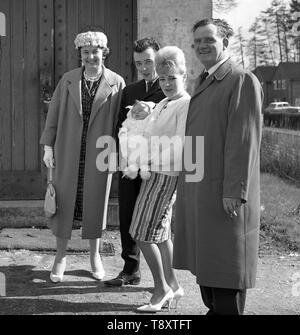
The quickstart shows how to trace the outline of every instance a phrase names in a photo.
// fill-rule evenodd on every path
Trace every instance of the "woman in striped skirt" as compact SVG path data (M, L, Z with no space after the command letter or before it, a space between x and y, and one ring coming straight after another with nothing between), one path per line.
M136 203L129 233L137 242L142 252L152 273L154 281L154 291L149 303L137 309L142 312L158 312L166 303L170 307L171 300L175 299L177 304L178 300L184 293L177 280L172 266L173 246L171 239L171 224L172 206L175 200L178 176L180 169L186 119L190 97L185 89L186 73L185 56L181 49L170 45L159 50L155 58L155 62L160 84L166 98L156 105L152 113L151 125L148 130L151 137L151 178L143 181Z

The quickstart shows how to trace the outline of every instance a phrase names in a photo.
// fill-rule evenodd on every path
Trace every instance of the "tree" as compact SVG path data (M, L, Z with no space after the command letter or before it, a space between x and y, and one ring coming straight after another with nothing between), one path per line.
M264 65L273 65L272 57L268 49L268 43L267 41L268 37L265 32L265 27L261 18L259 16L251 26L249 30L251 37L248 43L247 48L247 54L249 58L250 63L250 67L255 69L257 66Z
M233 41L231 45L230 43L230 53L235 56L233 56L235 60L237 63L242 65L244 69L246 67L245 60L245 54L244 56L245 50L246 41L242 33L242 27L240 27L239 26L238 31L233 37Z
M289 3L290 8L292 25L292 31L294 42L293 46L294 52L294 61L296 61L300 62L300 1L298 0L291 0L290 5Z
M214 12L219 13L226 13L233 9L233 8L237 7L237 0L213 0L213 8Z
M300 12L300 1L298 0L291 0L290 4L289 4L291 12L291 13Z
M295 59L295 37L292 32L292 13L285 3L279 0L273 0L270 7L260 13L262 14L256 19L255 39L253 35L254 31L253 27L248 31L252 32L252 38L249 44L251 50L250 54L254 55L253 53L258 40L262 41L260 51L256 53L256 63L261 62L261 58L270 65L275 65L281 62L288 62ZM255 65L255 58L253 62Z
M239 43L239 34L236 36L234 45L235 49L235 55L239 54L240 50L239 45L244 44L243 54L252 69L260 65L269 65L276 66L280 62L300 61L300 0L290 0L289 6L281 0L273 0L270 5L265 11L261 11L260 15L256 18L249 30L250 36L248 39L248 43ZM298 28L298 32L295 28L295 22Z

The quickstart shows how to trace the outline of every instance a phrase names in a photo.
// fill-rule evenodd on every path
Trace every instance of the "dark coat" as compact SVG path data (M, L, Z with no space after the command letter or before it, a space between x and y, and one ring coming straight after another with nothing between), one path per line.
M193 140L192 153L196 155L195 136L204 136L204 176L202 180L197 182L186 182L186 177L191 173L184 169L179 178L177 196L174 247L174 267L178 269L188 269L196 276L198 285L213 287L239 289L249 288L255 286L258 250L260 215L260 166L259 161L262 121L262 90L259 82L253 74L237 66L229 59L218 68L216 72L197 87L191 100L186 125L186 136L191 136ZM222 198L241 198L243 202L239 212L239 216L232 219L224 212ZM188 151L185 145L184 154Z
M54 234L60 238L71 238L74 209L76 197L78 172L83 121L81 114L81 79L82 69L78 68L67 73L61 79L56 88L50 104L45 126L40 143L45 145L54 146L55 169L53 179L57 195L58 209L56 214L51 220L51 227ZM104 67L102 78L94 99L89 124L87 135L85 170L83 201L83 215L82 238L87 239L93 239L101 237L102 229L106 224L106 215L111 177L108 171L100 172L96 166L96 158L102 150L96 148L97 139L103 135L113 136L120 104L123 89L125 85L123 78L117 74Z

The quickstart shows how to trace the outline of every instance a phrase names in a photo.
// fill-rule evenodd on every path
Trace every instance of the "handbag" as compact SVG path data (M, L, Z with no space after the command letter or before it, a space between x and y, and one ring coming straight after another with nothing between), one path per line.
M49 176L48 178L46 194L45 193L44 210L45 216L48 218L50 218L55 215L57 206L56 205L56 194L55 189L52 182L52 168L49 168L48 173L49 171Z

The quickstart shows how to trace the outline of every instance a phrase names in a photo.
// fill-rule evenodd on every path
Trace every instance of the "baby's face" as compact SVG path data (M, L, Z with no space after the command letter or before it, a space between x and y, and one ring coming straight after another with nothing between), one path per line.
M146 112L147 114L150 113L150 109L149 105L146 104L146 103L139 101L137 101L133 106L131 112L134 114L138 114L142 112Z
M132 106L131 113L132 117L137 120L142 120L148 116L151 112L150 107L147 103L140 101L136 101L134 105Z

